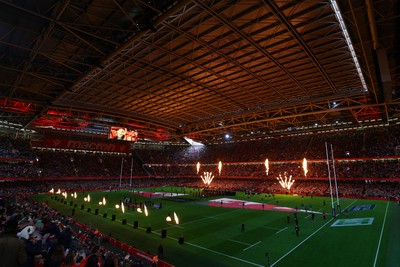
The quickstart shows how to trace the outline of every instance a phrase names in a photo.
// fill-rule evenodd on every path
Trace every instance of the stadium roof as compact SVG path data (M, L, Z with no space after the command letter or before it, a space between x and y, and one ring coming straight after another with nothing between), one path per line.
M81 132L95 132L106 135L107 126L121 126L140 131L138 137L175 142L186 136L198 141L209 143L219 140L228 133L232 139L263 138L267 136L383 124L396 124L400 113L400 81L399 1L365 0L333 1L225 0L218 1L200 0L187 1L139 0L39 0L35 1L13 0L0 0L0 129L20 129L42 133L56 129Z

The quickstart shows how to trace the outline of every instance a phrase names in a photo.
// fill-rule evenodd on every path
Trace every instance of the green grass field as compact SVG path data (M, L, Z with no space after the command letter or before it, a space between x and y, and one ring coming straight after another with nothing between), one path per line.
M317 214L313 222L309 213L298 212L300 232L297 237L294 226L293 212L285 212L237 208L217 207L208 206L207 201L214 198L193 199L190 195L190 189L186 189L187 196L179 199L187 198L191 201L173 201L174 198L151 199L136 195L128 191L106 192L90 192L91 203L83 202L83 193L79 193L76 200L68 196L67 204L51 199L51 195L45 194L32 196L37 201L48 202L49 206L64 214L71 214L72 208L69 204L72 199L77 205L74 219L97 228L105 234L110 234L122 241L146 252L155 253L160 243L164 246L164 261L179 267L189 266L194 267L211 266L215 267L242 266L307 266L340 267L351 266L400 266L400 226L400 207L393 202L350 199L340 199L341 210L350 210L332 218L331 214L330 198L318 197L304 197L288 195L277 195L273 198L264 194L248 197L242 193L230 198L289 207L312 207L313 211L326 211L328 217L324 221L321 214ZM123 213L114 206L127 195L138 202L151 201L162 203L162 209L149 209L149 217L130 209ZM157 192L175 192L184 193L184 189L163 187L147 190ZM180 221L179 225L166 221L166 216L176 212ZM372 210L350 211L351 208L363 205L375 205ZM106 206L97 205L107 193L108 201ZM161 238L161 229L167 229L167 238ZM178 238L183 235L185 240L185 244L178 244ZM139 228L135 229L131 226L136 219L139 223ZM122 225L121 219L127 219L128 225ZM111 221L111 214L116 214L116 221ZM149 225L152 229L151 234L145 231ZM94 215L94 209L99 209L99 215ZM245 232L241 231L241 224L245 224ZM362 225L348 225L357 221ZM85 204L85 210L80 209L81 204ZM103 213L107 213L108 217L103 219ZM286 221L290 214L290 224ZM335 223L342 226L331 227ZM89 206L92 212L86 211ZM368 221L372 224L361 224ZM322 205L325 200L326 206Z

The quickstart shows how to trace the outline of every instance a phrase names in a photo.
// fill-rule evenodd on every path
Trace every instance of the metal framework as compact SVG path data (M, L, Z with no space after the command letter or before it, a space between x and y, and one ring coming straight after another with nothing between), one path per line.
M138 130L141 138L152 138L161 134L164 141L180 142L185 135L206 143L213 143L227 133L239 140L305 132L368 125L388 125L397 123L400 112L399 37L397 32L399 3L395 1L351 0L337 1L369 91L365 91L347 42L330 1L222 0L144 1L140 0L50 1L14 1L0 0L0 126L12 123L16 128L43 132L47 128L89 130L94 125L119 125Z

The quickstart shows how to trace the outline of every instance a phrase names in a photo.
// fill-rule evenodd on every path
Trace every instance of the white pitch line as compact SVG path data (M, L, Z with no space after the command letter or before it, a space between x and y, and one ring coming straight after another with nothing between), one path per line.
M211 219L211 217L205 217L203 218L191 221L186 222L180 225L187 225L189 224L198 222ZM213 219L215 219L214 217Z
M275 230L281 230L281 228L277 228L266 226L261 226L261 227L270 229Z
M242 250L245 251L259 244L260 243L262 242L260 241Z
M191 243L187 242L184 243L198 248L201 249L217 254L233 259L239 261L252 265L260 267L264 267L264 265L260 265L249 261L232 256L216 251ZM168 238L173 240L178 241L178 239L168 236L167 236ZM161 234L154 231L150 232L157 235L161 235ZM146 230L145 228L138 227L139 229ZM261 242L260 240L259 242L253 245L251 246L253 246ZM128 223L126 224L132 226L132 224ZM115 220L118 221L123 222L117 219Z
M277 234L283 231L289 227L286 227L282 229L275 233Z
M298 247L301 245L315 234L318 232L324 227L331 222L334 218L332 218L328 221L313 233L297 245L284 255L271 265L270 266L272 267L273 266L284 258L288 255Z
M212 219L217 220L217 216L218 217L234 212L236 212L241 209L236 209L238 210L234 210L226 212L225 213L213 216L209 216L199 219L191 221L190 221L180 224L181 226L190 224L195 223L206 220ZM167 229L171 228L173 227L167 227ZM182 227L177 227L180 228L184 228Z
M284 258L301 245L309 239L315 234L318 232L324 227L328 224L334 219L335 219L333 216L332 218L319 228L315 231L309 236L293 248L272 264L269 266L272 267ZM347 208L357 201L358 200L354 200L353 202L346 207Z
M187 244L204 250L217 254L233 259L239 261L252 265L260 267L264 267L266 265L262 265L245 260L232 256L216 251L208 249L209 248L202 247L191 243L185 242L185 244Z
M252 265L260 267L264 267L264 265L262 265L255 263L239 258L223 253L213 250L185 241L185 244L207 251L220 255L233 259L239 261ZM172 240L177 241L179 239L168 236L166 237L170 239ZM154 234L160 235L159 233L151 232Z
M315 213L321 214L321 212L319 212L323 209L322 208L316 211L317 212L312 211L309 213L312 213L317 214ZM304 216L305 219L310 217L312 215L311 214L307 215L305 218Z
M382 226L379 240L377 249L375 258L374 263L373 267L374 266L375 267L376 265L379 252L381 242L383 233L386 220L388 208L389 202L388 200L385 213L384 220L382 224Z
M230 239L227 240L230 241L242 244L250 246L248 245L252 245L251 244L239 241Z

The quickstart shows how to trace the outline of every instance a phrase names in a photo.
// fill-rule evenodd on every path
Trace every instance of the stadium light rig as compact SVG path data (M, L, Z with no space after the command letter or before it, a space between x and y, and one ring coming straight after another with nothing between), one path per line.
M339 8L337 4L336 0L330 0L332 8L333 8L334 12L344 36L350 52L354 63L361 82L364 92L368 91L364 77L359 63L353 46L345 24Z

